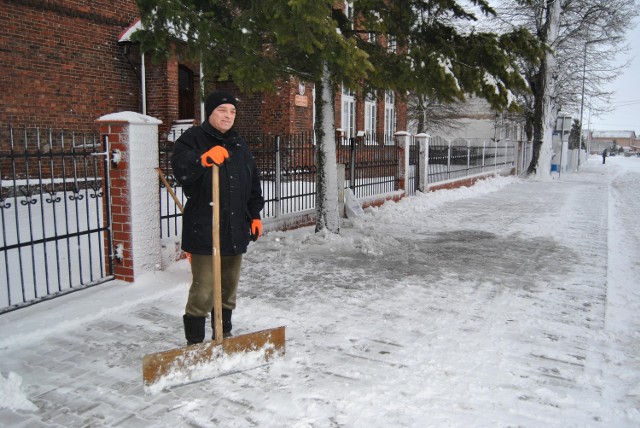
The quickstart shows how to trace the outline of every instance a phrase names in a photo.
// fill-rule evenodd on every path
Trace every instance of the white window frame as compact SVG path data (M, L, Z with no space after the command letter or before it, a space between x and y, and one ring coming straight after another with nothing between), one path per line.
M355 121L356 103L354 93L344 85L342 85L342 103L341 126L348 144L349 139L356 136L356 125Z
M376 97L374 92L369 92L365 98L364 128L365 134L368 137L374 136L376 132L377 112L377 104ZM372 138L367 138L367 140L370 144L374 143Z
M351 0L345 0L344 5L345 3L344 15L352 22L353 22L354 16L354 8L353 1Z
M396 131L396 122L395 99L395 95L393 91L385 91L385 110L384 127L385 143L390 145L393 140L393 137Z
M395 36L391 35L387 35L387 51L389 52L396 53L397 51L397 42Z

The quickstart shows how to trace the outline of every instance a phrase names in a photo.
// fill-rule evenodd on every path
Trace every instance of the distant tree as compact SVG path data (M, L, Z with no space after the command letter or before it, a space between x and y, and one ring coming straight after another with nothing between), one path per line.
M597 113L598 105L607 106L610 94L603 90L604 84L615 78L620 72L620 68L612 65L616 54L624 49L624 34L630 29L639 9L637 0L503 0L497 8L497 18L507 27L525 25L547 48L547 53L539 64L522 64L531 90L519 94L528 124L529 137L534 143L534 155L527 171L531 175L548 176L551 157L551 135L558 111L575 111L578 117L581 111L583 81L585 96L593 100L589 103Z
M569 140L568 139L569 144L568 149L576 149L580 146L584 149L584 140L580 130L580 123L578 119L573 119L572 127L570 131ZM583 141L579 145L579 139L583 139Z
M457 130L465 126L461 120L461 112L465 111L466 105L464 101L454 101L447 103L439 102L417 94L411 94L408 98L408 117L409 121L415 124L418 133L440 133L446 130Z

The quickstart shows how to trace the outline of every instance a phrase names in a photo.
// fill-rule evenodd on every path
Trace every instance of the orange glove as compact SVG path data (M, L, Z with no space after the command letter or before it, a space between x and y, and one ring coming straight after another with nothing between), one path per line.
M212 167L214 164L219 165L223 163L225 159L229 157L228 151L222 146L215 146L209 150L201 155L201 164L206 167Z
M260 219L253 219L251 225L251 239L252 241L256 241L262 234L263 227Z

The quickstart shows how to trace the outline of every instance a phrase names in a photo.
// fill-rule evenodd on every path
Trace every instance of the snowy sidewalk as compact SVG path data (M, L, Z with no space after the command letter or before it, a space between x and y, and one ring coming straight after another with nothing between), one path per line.
M245 259L233 329L238 334L286 324L288 352L284 358L264 366L148 395L142 388L141 356L183 344L181 319L190 277L186 261L166 271L140 277L134 284L110 283L0 316L0 425L15 427L156 427L160 426L247 427L640 427L640 233L640 158L608 158L605 166L595 156L576 174L566 174L552 182L532 182L511 177L490 179L471 188L434 192L368 211L363 219L344 222L340 236L317 236L311 228L267 235L252 246Z

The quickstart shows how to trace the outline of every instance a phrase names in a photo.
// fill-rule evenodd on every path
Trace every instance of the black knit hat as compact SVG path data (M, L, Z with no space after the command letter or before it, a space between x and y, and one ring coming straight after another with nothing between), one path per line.
M222 91L215 91L209 95L205 101L205 119L208 119L212 112L219 106L223 104L231 104L237 107L237 101L235 97L229 93Z

